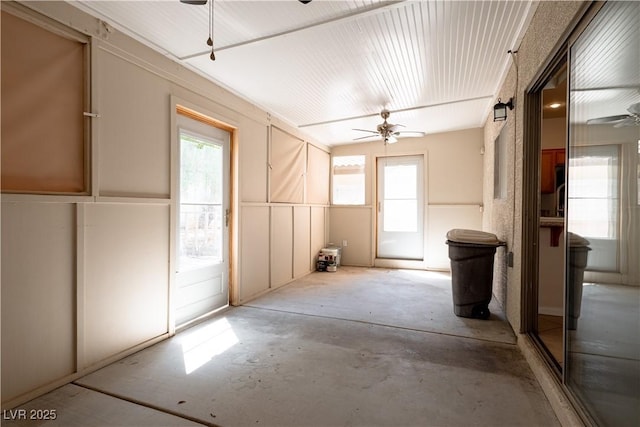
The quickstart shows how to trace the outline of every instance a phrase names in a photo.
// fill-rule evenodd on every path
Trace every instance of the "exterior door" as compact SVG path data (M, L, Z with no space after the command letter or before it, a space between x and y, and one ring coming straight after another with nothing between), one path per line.
M424 199L423 156L379 157L377 167L378 171L377 238L377 258L384 258L414 260L422 260L424 251L424 229L423 225Z
M229 229L230 133L210 125L182 116L178 114L178 128L180 149L179 174L177 268L175 302L176 327L188 322L229 304Z

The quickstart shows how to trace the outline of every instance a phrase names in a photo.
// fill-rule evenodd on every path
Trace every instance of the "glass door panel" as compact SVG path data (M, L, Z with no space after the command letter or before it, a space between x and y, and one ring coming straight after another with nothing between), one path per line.
M570 49L570 118L567 181L567 251L565 307L565 383L596 424L604 426L637 426L640 422L640 227L640 213L638 203L638 143L640 139L640 124L633 112L640 111L640 2L607 2Z
M424 202L423 179L423 156L404 156L402 157L388 157L378 159L378 231L377 258L383 258L417 260L423 260L423 210Z
M228 224L229 202L229 155L230 133L214 127L179 115L179 137L180 151L178 221L178 270L176 276L175 311L176 325L179 326L224 306L229 303L228 276L229 262L228 249L229 245Z

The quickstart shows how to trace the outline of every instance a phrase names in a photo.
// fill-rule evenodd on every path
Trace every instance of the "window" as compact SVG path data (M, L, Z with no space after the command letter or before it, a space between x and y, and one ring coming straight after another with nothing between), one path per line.
M568 191L569 214L568 218L571 223L573 232L585 237L604 239L617 239L619 196L619 147L615 145L602 146L573 147L569 161L569 176L570 184Z
M339 156L333 157L332 176L333 174L333 204L340 205L365 205L365 155L356 155L354 156Z
M507 191L506 168L507 167L506 160L506 146L505 137L502 131L494 143L494 199L505 199Z
M180 178L180 231L179 254L179 270L183 271L221 262L223 257L222 219L223 215L223 180L222 176L223 160L223 149L222 144L212 138L197 134L181 129L180 134L181 159Z
M89 120L83 117L83 112L88 111L88 74L86 65L88 56L88 42L87 38L55 23L47 21L40 25L40 18L10 6L11 13L2 10L1 46L2 138L1 179L3 192L30 193L89 193L87 128Z

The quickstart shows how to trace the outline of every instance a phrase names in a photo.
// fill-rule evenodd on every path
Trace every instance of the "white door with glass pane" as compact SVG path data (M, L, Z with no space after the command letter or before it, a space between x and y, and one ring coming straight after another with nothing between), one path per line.
M378 172L377 235L377 258L384 258L414 260L422 260L424 251L424 191L423 168L423 156L379 157L377 168Z
M179 169L178 220L178 244L175 307L176 327L227 305L229 301L228 281L229 261L229 196L230 168L229 158L230 136L229 132L178 114L178 124L180 152Z
M620 145L611 145L577 146L570 147L569 162L568 211L568 220L571 225L571 232L587 239L591 250L588 259L588 270L617 273L621 271L619 251L620 242L627 243L627 235L620 236L621 215L626 220L627 213L620 210Z

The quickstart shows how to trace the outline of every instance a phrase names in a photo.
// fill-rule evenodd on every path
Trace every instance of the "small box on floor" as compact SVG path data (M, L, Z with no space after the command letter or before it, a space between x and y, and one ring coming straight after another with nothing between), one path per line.
M318 256L318 260L316 263L316 271L338 271L338 265L336 261L336 257L334 255L330 255L324 254L321 250Z
M336 266L340 266L341 262L341 254L342 248L334 245L331 243L328 244L330 245L326 247L322 249L321 248L320 254L325 255L329 255L333 256L336 264Z

